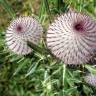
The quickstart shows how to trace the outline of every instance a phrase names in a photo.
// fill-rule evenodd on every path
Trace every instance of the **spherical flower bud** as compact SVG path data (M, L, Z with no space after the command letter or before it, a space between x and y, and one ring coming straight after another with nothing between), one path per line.
M65 64L73 64L77 65L78 64L82 64L88 62L91 57L92 53L93 55L93 50L96 46L96 21L95 21L89 16L85 14L80 13L80 12L71 11L69 12L68 12L58 17L55 20L49 27L47 33L47 37L46 42L48 47L55 56L60 59L64 61Z
M84 78L85 82L92 86L96 86L96 75L90 74L86 75Z
M8 28L7 27L6 33L5 40L6 38L6 43L9 48L10 49L17 54L21 55L25 55L33 51L32 50L27 44L27 41L31 42L35 44L37 44L40 39L40 38L42 34L43 29L41 25L40 25L38 21L31 17L20 17L12 21Z

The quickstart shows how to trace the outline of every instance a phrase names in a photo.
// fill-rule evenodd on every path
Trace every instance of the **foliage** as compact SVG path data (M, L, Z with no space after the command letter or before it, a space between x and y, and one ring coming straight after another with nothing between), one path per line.
M15 54L9 51L6 47L4 39L4 35L7 27L11 20L17 16L26 16L30 15L38 19L44 27L45 29L45 35L49 24L50 24L57 15L65 12L69 10L70 7L74 9L79 11L86 12L90 15L95 19L96 19L96 0L46 0L0 0L0 96L96 96L96 88L91 87L83 81L83 76L85 72L84 69L85 69L90 72L96 74L96 68L91 66L93 65L92 64L88 65L86 64L82 66L67 66L63 64L63 62L57 60L52 56L48 53L49 54L39 53L40 52L33 50L35 51L31 54L27 56L18 56ZM42 48L46 48L46 44L45 44L43 39L42 39L38 46Z

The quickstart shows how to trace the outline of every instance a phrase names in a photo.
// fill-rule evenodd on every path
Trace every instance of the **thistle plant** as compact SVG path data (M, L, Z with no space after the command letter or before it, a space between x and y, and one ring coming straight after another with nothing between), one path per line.
M42 35L43 29L41 25L40 25L38 21L31 17L19 17L17 18L11 22L11 23L7 29L6 32L5 40L6 38L6 43L9 48L10 49L15 53L21 55L25 55L31 52L32 52L32 50L29 46L28 48L27 41L33 42L31 43L36 44L39 42L39 41Z
M75 65L79 64L83 64L89 61L91 57L96 46L96 21L95 21L89 16L85 14L79 13L81 12L70 11L66 13L65 13L62 15L58 17L54 21L49 27L47 33L46 42L47 40L47 45L48 47L55 56L60 59L64 61L65 64L75 64Z
M51 50L52 54L55 55L56 58L60 59L66 64L72 64L76 65L79 64L83 64L89 61L92 55L93 53L94 55L94 50L96 47L96 22L89 16L88 15L73 11L69 11L60 16L57 17L51 25L50 23L47 33L46 38L43 39L46 39L46 43L49 50L38 47L38 43L40 39L43 34L42 33L43 29L41 24L39 24L39 22L31 17L21 17L17 18L11 22L8 28L7 28L5 37L7 46L15 53L19 55L26 55L32 52L33 49L41 53L44 51L43 53L44 57L47 51L47 54L49 54L48 51ZM96 77L93 75L89 75L85 77L85 81L89 84L95 86ZM66 67L64 64L63 69L63 87L64 85L65 75L66 71ZM63 92L64 94L64 89Z
M6 20L3 15L3 17L8 23L13 17L13 19L10 23L6 29L2 27L4 33L0 33L0 90L0 96L56 96L91 96L96 95L96 77L95 75L96 71L96 67L93 68L91 63L88 61L93 61L93 55L96 60L94 51L96 50L96 22L93 18L95 13L94 9L96 8L94 0L85 1L79 0L23 0L25 1L19 0L15 1L9 0L7 3L7 0L0 0L0 4L8 14L7 13ZM95 74L89 74L85 76L86 72L87 71ZM94 67L96 62L94 61ZM72 8L74 10L69 10ZM1 13L0 18L2 13L0 8ZM18 17L15 16L18 15ZM58 15L60 16L55 16Z

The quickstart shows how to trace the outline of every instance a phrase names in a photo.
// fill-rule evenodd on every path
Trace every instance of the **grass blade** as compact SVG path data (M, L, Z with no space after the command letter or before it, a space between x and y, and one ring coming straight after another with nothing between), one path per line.
M5 0L0 0L0 3L5 10L10 16L10 17L15 18L16 16L15 12L14 11L7 1Z

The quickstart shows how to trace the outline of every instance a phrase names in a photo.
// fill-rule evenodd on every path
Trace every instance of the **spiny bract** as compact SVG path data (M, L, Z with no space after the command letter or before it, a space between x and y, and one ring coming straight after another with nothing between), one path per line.
M84 78L85 82L92 86L96 86L96 75L90 74L86 75Z

